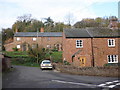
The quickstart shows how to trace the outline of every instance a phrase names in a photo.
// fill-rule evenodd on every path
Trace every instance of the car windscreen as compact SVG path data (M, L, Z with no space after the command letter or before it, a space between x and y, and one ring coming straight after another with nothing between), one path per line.
M50 62L43 62L43 64L50 64Z

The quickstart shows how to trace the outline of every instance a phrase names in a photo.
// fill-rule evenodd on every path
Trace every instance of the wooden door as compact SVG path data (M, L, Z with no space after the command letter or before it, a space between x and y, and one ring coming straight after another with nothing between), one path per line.
M86 62L86 57L80 57L80 66L84 67Z

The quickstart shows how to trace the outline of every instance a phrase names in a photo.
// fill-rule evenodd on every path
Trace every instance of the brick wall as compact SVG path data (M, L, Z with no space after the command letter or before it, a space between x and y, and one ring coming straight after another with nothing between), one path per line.
M92 61L92 50L91 46L92 48L91 43L91 38L65 38L63 34L63 60L65 60L71 63L72 63L72 55L75 54L78 50L82 50L81 51L78 55L77 53L73 59L73 64L77 66L80 66L80 62L79 57L85 57L86 58L85 62L85 66L91 66L91 61L92 63L91 59ZM76 40L83 40L83 48L76 48Z
M9 44L7 44L5 45L6 51L14 51L11 49L18 46L16 45L21 45L22 46L23 43L27 43L31 45L36 44L38 43L41 47L41 45L45 48L47 48L47 45L50 45L52 49L56 43L57 44L61 45L61 49L62 47L62 37L37 37L39 38L35 37L14 37L14 42ZM37 38L36 41L33 41L33 38ZM21 39L17 41L17 38L19 38ZM20 50L24 50L21 48L20 48Z
M108 55L118 55L118 38L93 38L93 50L94 54L95 66L102 66L107 63L108 63L107 56ZM108 39L115 39L115 47L108 47Z
M65 38L65 35L63 35L63 60L65 60L71 63L76 66L80 66L80 60L77 58L82 57L86 57L85 65L83 66L103 66L108 63L107 55L120 55L119 50L119 43L120 39L116 38ZM108 47L108 39L115 39L115 47ZM83 40L83 48L76 48L76 40ZM74 57L73 62L72 61L72 55L79 50L81 50L81 52Z

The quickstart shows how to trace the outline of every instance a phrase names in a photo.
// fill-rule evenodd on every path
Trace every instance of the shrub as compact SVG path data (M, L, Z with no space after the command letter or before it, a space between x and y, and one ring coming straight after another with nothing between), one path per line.
M66 61L64 61L65 66L66 65L70 65L70 63Z
M120 63L107 63L105 64L103 65L105 66L120 66Z
M27 51L29 56L32 57L36 58L37 63L41 62L45 57L46 53L46 51L41 45L39 48L38 44L36 48L31 48L33 47L29 46L29 50Z
M18 51L18 48L16 47L11 49L13 49L13 51Z

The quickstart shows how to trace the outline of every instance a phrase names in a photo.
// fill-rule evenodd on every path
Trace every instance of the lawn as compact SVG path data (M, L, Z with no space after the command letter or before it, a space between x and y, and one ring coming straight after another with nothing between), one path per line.
M29 57L29 56L26 51L16 51L10 52L4 51L6 52L2 52L4 53L8 56L12 57L12 64L17 65L31 66L34 67L39 67L39 64L36 63L36 59L33 57ZM48 52L45 56L45 60L46 59L51 57L52 62L57 62L55 63L62 62L62 51L59 52L55 51L51 53L51 56Z
M16 57L28 57L28 55L26 51L14 51L10 52L4 51L3 53L8 56L15 58Z

